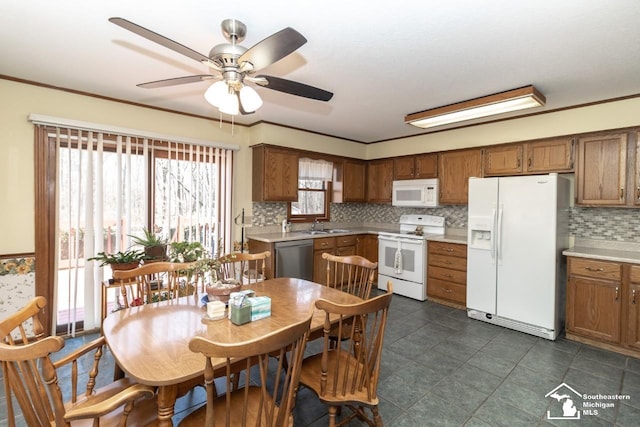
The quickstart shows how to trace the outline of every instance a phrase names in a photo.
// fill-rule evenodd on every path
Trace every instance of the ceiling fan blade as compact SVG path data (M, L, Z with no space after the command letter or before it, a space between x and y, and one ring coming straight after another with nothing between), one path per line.
M272 76L262 75L257 75L256 80L261 78L266 80L266 85L258 80L255 82L264 87L278 91L294 95L308 98L323 101L328 101L332 98L333 93L312 86L297 82Z
M149 82L139 84L136 86L143 88L155 88L171 86L192 83L213 79L217 80L221 78L211 75L195 75L191 76L187 76L167 79Z
M301 34L292 28L288 27L276 33L275 33L254 45L239 57L238 63L249 62L253 65L253 70L259 70L272 64L283 58L296 50L307 42L307 39Z
M210 60L207 56L201 54L181 44L127 20L119 17L111 17L109 21L149 40L195 60L201 62Z

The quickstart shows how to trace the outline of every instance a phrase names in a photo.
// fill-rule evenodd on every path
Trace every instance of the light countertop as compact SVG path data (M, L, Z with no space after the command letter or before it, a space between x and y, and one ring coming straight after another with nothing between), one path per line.
M329 237L366 234L377 234L380 232L398 232L384 227L374 227L368 226L366 227L349 227L348 231L344 232L328 233L312 235L301 231L294 231L285 233L281 232L261 233L252 233L248 238L267 243L271 243ZM466 244L467 236L458 232L448 232L443 235L426 236L428 241L439 241L451 243L457 243Z
M446 233L441 236L431 236L427 237L427 241L437 241L449 243L467 244L467 235L462 235L450 233Z
M624 242L602 241L597 240L577 239L574 246L563 251L563 255L574 257L588 258L608 261L640 264L640 244L633 242Z

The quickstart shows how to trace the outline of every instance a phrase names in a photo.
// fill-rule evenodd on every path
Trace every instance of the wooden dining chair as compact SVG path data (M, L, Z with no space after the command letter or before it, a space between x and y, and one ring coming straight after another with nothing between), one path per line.
M194 263L158 262L152 262L130 270L119 270L113 272L113 278L120 283L120 294L118 300L119 307L126 308L147 303L189 295L193 295L197 290L197 275L192 274Z
M316 300L315 307L325 312L324 331L324 347L321 353L304 358L300 378L300 384L314 391L321 401L329 406L329 426L348 424L354 417L358 417L371 426L383 426L378 410L377 386L379 377L385 327L394 285L389 280L387 293L372 298L356 304L346 305L338 304L322 299ZM350 332L348 339L344 340L337 346L331 346L332 319L337 318L337 328L340 333L345 326ZM353 412L336 424L336 416L342 406L348 407ZM366 414L367 407L371 412L371 418Z
M271 256L270 250L258 253L230 253L217 258L221 265L219 271L219 275L221 279L234 279L243 284L249 284L264 280L264 273L266 270L266 259Z
M270 427L293 426L293 410L295 403L301 365L308 336L312 311L304 320L254 340L231 344L214 342L202 337L194 337L188 345L192 351L201 353L206 357L204 374L207 397L206 405L200 408L183 419L179 426L253 426ZM226 391L218 396L214 384L214 379L220 368L214 371L214 364L219 363L220 359L224 360L224 370L226 374ZM239 365L243 365L244 383L237 387L231 386Z
M323 253L322 256L326 263L326 285L357 296L364 300L369 298L378 264L358 255L340 256L333 255L329 253ZM349 320L345 319L343 327L340 336L335 326L330 334L332 345L337 345L338 341L350 337Z
M327 272L325 284L357 296L363 299L368 299L372 288L375 274L378 264L377 262L372 262L365 258L357 255L341 256L334 255L324 252L321 257L326 261L326 270Z
M14 314L0 321L0 356L6 400L8 426L14 427L20 411L26 425L31 426L97 425L145 425L157 419L157 409L154 388L133 383L127 379L118 380L100 388L96 388L99 362L104 350L105 342L103 336L65 355L56 355L65 345L64 339L53 335L34 340L25 333L28 324L39 324L38 315L46 305L46 299L40 296L33 299L23 308ZM92 361L92 365L84 368L86 361ZM14 401L18 403L19 409L14 407Z

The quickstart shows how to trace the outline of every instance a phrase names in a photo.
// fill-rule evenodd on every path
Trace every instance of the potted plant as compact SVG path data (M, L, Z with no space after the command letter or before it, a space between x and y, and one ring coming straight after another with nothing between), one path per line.
M133 235L129 235L132 239L133 243L143 247L146 255L146 260L150 260L161 261L166 259L167 245L167 239L161 237L145 227L143 230L144 237Z
M89 261L99 261L101 266L109 265L112 270L127 270L135 268L139 265L141 261L145 259L146 256L143 250L129 250L125 251L120 251L112 254L108 254L104 252L99 252L96 256L86 259Z
M183 241L179 242L172 242L169 247L169 257L172 262L193 262L203 258L206 254L206 251L203 245L199 242L190 242Z
M232 277L225 278L224 269L224 264L235 261L235 254L229 254L219 258L216 257L210 258L205 257L197 261L194 266L193 273L198 275L204 284L207 295L208 301L217 300L227 302L232 292L239 291L242 285L241 282Z

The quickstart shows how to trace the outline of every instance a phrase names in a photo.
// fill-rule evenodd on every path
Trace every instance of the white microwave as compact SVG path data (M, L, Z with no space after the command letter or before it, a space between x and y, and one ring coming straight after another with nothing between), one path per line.
M406 207L439 207L439 181L436 177L435 179L427 179L405 180L393 181L392 192L392 205Z

